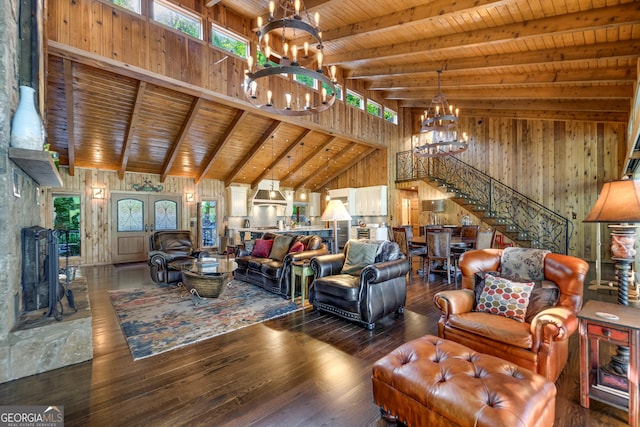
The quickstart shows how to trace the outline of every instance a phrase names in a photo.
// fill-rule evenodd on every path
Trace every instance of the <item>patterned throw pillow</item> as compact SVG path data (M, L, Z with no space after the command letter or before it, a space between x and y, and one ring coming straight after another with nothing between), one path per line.
M531 292L534 286L534 282L513 282L502 277L496 277L489 275L485 275L485 286L481 294L477 305L476 310L511 318L520 322L524 322Z
M252 253L250 254L255 257L265 258L269 256L270 251L273 244L273 240L256 239Z

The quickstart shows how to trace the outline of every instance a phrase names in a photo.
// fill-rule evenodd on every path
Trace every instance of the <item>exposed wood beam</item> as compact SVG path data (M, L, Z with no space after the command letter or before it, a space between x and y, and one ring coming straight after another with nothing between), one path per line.
M208 0L205 5L207 7L212 7L219 3L222 0Z
M420 73L424 73L430 70L434 72L443 68L449 71L495 68L499 72L500 68L536 64L541 65L562 62L592 60L596 58L603 60L608 59L636 58L640 49L640 40L627 40L629 41L603 43L563 48L556 48L526 52L487 55L479 57L457 58L441 61L422 61L416 58L410 63L388 66L380 66L362 67L355 71L348 72L345 77L349 79L368 78L379 76L386 77Z
M316 9L324 5L332 2L334 0L307 0L303 2L305 10L310 13ZM261 15L263 22L268 22L269 17L268 10L265 14ZM253 29L255 30L257 29L256 24L256 19L252 20ZM276 1L276 15L278 12L277 10L278 6L278 1ZM268 4L265 0L265 9ZM303 15L303 11L301 9L301 15ZM275 17L278 18L278 16Z
M267 175L267 171L272 168L289 155L298 145L301 142L310 134L312 130L306 129L275 159L252 183L250 187L255 188L261 180L262 181ZM288 175L280 179L285 181L288 177ZM288 174L293 175L290 170Z
M240 125L244 118L248 116L247 112L243 110L238 110L235 116L225 131L221 139L205 162L205 167L195 179L195 184L198 185L202 179L206 176L216 160L231 138L235 131Z
M629 69L617 68L600 68L589 70L562 70L531 73L514 72L510 73L496 73L486 74L454 72L447 71L441 75L441 88L446 92L447 88L455 88L479 86L485 87L490 86L517 85L531 85L543 83L549 85L563 85L567 83L596 82L603 82L632 83L636 81L636 77ZM394 78L374 79L365 85L366 90L380 90L397 91L420 88L436 90L438 80L433 70L421 75L416 75Z
M507 99L530 98L563 99L562 98L572 99L579 98L623 98L630 99L633 95L634 85L609 85L605 86L586 86L542 87L508 88L497 89L493 88L451 88L444 92L450 103L456 99ZM383 95L385 99L396 99L400 100L421 99L430 99L436 94L432 91L418 90L405 91L384 91Z
M535 110L526 110L474 109L464 110L464 116L480 118L481 117L498 117L519 119L540 120L565 121L581 121L598 122L627 123L629 118L629 114L622 112L590 111L559 111L549 110L545 111Z
M277 130L282 124L281 121L274 120L270 126L262 135L254 145L249 149L247 153L242 160L238 163L233 171L229 175L225 180L225 187L229 186L233 181L240 173L244 167L248 165L252 159L260 153L260 148Z
M337 135L329 138L322 144L316 147L296 168L292 173L294 174L297 172L307 168L308 166L308 162L319 153L326 149L333 142L338 139ZM302 178L299 184L294 187L294 191L296 191L303 187L308 182L313 179L315 171L307 171L311 173L306 178Z
M481 45L485 47L492 44L510 42L515 39L522 40L529 38L537 38L549 35L556 36L582 31L609 29L628 23L640 23L640 3L634 2L616 6L606 7L607 16L612 16L606 27L602 21L602 10L594 9L546 18L475 30L471 32L452 34L426 39L356 50L327 56L326 61L330 64L338 64L374 58L378 60L391 57L399 57L407 55L414 55L419 52L427 52L431 55L450 49L470 48Z
M463 116L469 109L492 110L504 110L557 111L567 111L616 112L629 114L630 106L628 99L582 99L578 100L568 99L520 99L516 100L510 99L460 99L455 101L455 106L461 109ZM431 99L425 99L423 100L409 100L400 102L400 107L425 109L429 106Z
M120 180L124 179L128 161L129 153L131 148L133 135L135 129L139 118L140 111L144 103L142 103L146 88L146 82L142 81L139 81L137 91L136 98L129 121L129 124L126 131L122 146L120 161L120 167L118 171L118 176ZM163 177L162 181L164 181Z
M363 160L368 156L378 150L374 148L370 148L356 158L352 160L352 162L339 170L334 172L330 177L320 184L316 186L313 190L318 191L325 187L330 182L344 173L351 168L357 163Z
M323 30L322 37L324 43L329 42L366 33L392 29L411 23L416 23L420 22L426 25L435 20L439 20L464 11L469 11L507 3L503 0L460 0L453 2L449 0L436 0L424 5L413 7L364 21L348 24L341 27Z
M185 140L203 102L203 99L198 97L193 99L189 110L179 132L176 140L172 145L168 156L162 169L161 178L161 182L164 182L171 170L176 159L178 153Z
M74 105L73 96L74 92L73 87L73 62L67 59L63 59L64 73L65 102L66 106L67 131L69 174L71 176L75 176L75 126Z

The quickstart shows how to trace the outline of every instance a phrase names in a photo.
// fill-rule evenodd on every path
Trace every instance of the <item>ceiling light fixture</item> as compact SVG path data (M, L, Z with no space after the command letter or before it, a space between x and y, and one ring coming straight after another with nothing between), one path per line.
M460 133L458 125L459 110L448 103L446 96L440 92L440 79L442 70L438 70L438 92L437 96L433 97L430 105L421 117L420 122L420 131L415 137L416 142L412 152L416 155L423 157L433 157L446 156L458 154L468 149L468 137L465 132Z
M303 164L302 162L304 162L304 142L301 142L300 144L301 148L301 164ZM301 191L301 195L300 196L302 200L306 200L306 192L304 188L304 184L303 184L300 190Z
M330 108L335 103L336 87L336 66L329 67L329 78L324 73L323 46L319 24L319 14L316 13L313 22L301 0L278 0L277 9L274 1L269 1L269 19L263 26L262 17L257 17L258 39L256 57L248 56L248 68L245 73L244 91L246 96L253 105L268 112L289 116L299 116L315 114ZM269 76L287 75L291 81L296 93L285 93L276 99L272 91L268 86ZM302 46L289 45L290 40L298 39L302 36L308 36L316 42L314 56L307 41ZM270 43L280 36L282 55L276 55ZM304 84L293 84L294 79L304 82L313 79L316 90ZM306 20L302 20L301 11L305 16ZM303 34L297 34L297 30Z

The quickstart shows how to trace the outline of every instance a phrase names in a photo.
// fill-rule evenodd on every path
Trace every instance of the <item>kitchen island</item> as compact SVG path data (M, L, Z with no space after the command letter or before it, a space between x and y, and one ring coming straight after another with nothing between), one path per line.
M239 244L246 240L247 233L249 233L249 240L257 239L261 237L266 233L282 233L308 235L315 234L322 238L323 243L326 243L330 251L333 252L333 229L320 226L296 226L295 228L285 229L280 229L276 227L262 227L240 228L230 228L231 231L239 233Z

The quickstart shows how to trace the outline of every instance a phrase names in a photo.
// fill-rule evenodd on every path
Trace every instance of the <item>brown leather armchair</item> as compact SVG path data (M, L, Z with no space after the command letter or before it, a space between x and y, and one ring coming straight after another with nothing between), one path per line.
M522 322L509 318L484 312L474 311L475 296L474 291L476 272L500 271L503 249L483 249L466 252L461 256L459 264L462 274L462 289L442 291L434 295L434 303L442 312L438 325L438 336L457 342L480 352L496 356L538 373L555 382L567 362L569 337L576 331L578 324L576 315L582 306L584 281L589 268L586 262L576 257L551 253L544 257L544 279L554 282L560 290L556 306L542 310L528 322Z
M209 256L208 252L195 249L192 234L189 230L168 230L164 231L155 231L149 238L148 264L150 267L150 274L153 281L159 285L172 285L182 281L181 269L176 268L171 265L172 261L189 260L196 258Z

